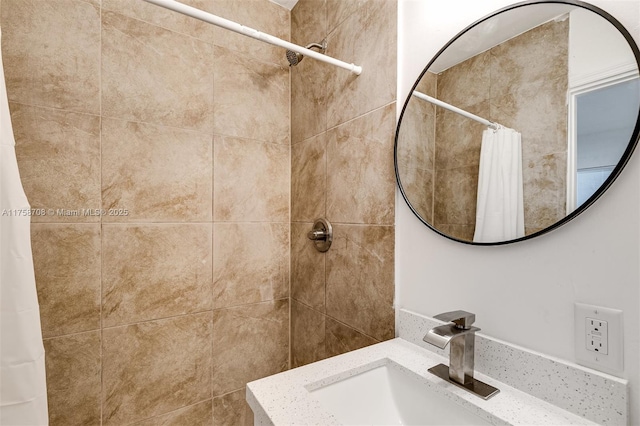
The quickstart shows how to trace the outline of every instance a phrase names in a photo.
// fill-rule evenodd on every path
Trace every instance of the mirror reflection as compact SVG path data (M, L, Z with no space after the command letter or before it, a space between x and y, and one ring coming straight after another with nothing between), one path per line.
M409 97L399 124L396 146L396 165L399 182L406 200L415 212L426 224L448 237L465 242L502 243L543 232L595 200L620 170L616 166L624 163L636 141L640 101L637 59L628 41L612 23L590 9L568 4L536 3L505 11L482 22L460 36L435 58L415 86L414 95Z

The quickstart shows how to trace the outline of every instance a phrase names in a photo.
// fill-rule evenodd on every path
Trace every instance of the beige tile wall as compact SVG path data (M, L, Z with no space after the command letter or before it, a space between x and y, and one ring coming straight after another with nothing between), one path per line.
M525 234L530 234L553 224L565 216L566 190L566 102L568 54L568 20L549 22L448 69L438 76L437 87L438 98L473 113L517 130L522 134ZM436 228L456 238L472 241L475 225L475 210L467 208L476 204L478 168L483 125L438 107L436 122L436 172L434 190L434 223Z
M33 207L53 211L33 218L32 239L46 355L51 425L225 425L250 424L253 418L244 400L245 382L289 368L290 136L290 76L282 51L140 1L126 0L2 0L2 48L19 165L25 190ZM266 0L190 0L184 2L288 39L290 31L290 12ZM106 216L75 214L79 209L110 209L119 214Z
M306 58L291 71L291 129L292 139L291 182L292 212L291 235L291 325L292 367L298 366L394 337L393 289L394 285L394 200L395 181L393 162L395 119L397 4L396 0L300 0L292 11L292 41L303 45L328 38L327 54L363 66L363 74L357 77L345 71ZM318 253L306 238L314 219L325 216L334 226L334 243L327 253Z

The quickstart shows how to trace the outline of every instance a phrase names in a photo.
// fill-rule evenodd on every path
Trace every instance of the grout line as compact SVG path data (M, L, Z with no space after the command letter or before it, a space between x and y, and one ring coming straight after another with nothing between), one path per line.
M101 116L101 112L98 112L98 114L87 112L71 110L71 109L60 108L32 103L17 101L13 101L9 100L9 104L21 105L26 107L44 109L64 113L69 113L81 115L85 115L100 118Z
M330 319L361 334L374 340L380 342L381 340L368 334L365 332L360 330L353 326L348 324L343 321L338 319L333 316L319 310L313 307L302 301L296 299L292 299L297 303L317 313L321 314Z
M184 406L180 407L176 409L149 417L137 420L132 423L128 423L128 425L133 426L140 423L145 422L149 420L156 419L170 414L175 413L181 410L188 408L211 401L212 403L212 397L207 399L203 400Z
M100 397L99 401L100 407L100 425L103 425L104 411L104 397L105 393L104 376L104 335L103 331L104 327L103 320L103 285L104 263L104 238L103 219L102 216L99 217L100 235L100 292L99 296L100 306L99 312L100 318ZM99 27L100 33L99 68L98 72L99 74L99 114L100 127L99 142L100 146L99 153L99 159L100 175L99 179L100 203L101 210L104 202L102 194L103 182L103 164L102 160L103 146L102 87L102 82L103 56L102 58L103 44L102 32L103 27L102 12L103 14L102 2L99 6L100 16L100 23Z

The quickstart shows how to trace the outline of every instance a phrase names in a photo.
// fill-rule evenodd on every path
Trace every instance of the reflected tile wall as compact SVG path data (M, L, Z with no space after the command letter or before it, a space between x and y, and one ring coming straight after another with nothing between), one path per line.
M565 216L566 189L567 121L566 103L568 51L568 20L547 23L503 43L441 73L437 82L438 98L486 118L517 130L522 134L525 228L527 235L556 222ZM434 189L434 221L437 228L456 238L472 240L476 212L460 206L475 206L480 147L484 126L450 112L439 109L437 115L436 175Z
M293 367L394 337L394 317L391 302L393 291L393 254L395 181L393 162L393 145L395 129L396 40L397 4L396 0L300 0L291 12L291 39L301 44L328 39L327 54L363 66L364 72L358 78L345 70L327 66L307 58L291 70L291 104L292 160L291 197L292 213L291 236L291 354ZM327 253L318 253L306 236L317 217L325 217L334 225L334 242Z
M48 215L34 219L32 240L47 357L51 425L150 424L251 424L252 417L244 399L245 382L289 367L290 147L290 78L283 50L216 29L210 25L141 1L119 0L4 0L2 6L3 54L22 181L33 207L69 210L111 208L128 210L125 215ZM222 15L289 40L290 12L267 0L183 0L187 4ZM225 370L224 383L231 385L222 393L213 394L214 311L233 306L216 324L216 361L233 367ZM274 336L266 354L243 361L243 346L232 346L237 342L251 343L264 335ZM217 142L218 156L214 158L214 138Z
M436 136L436 107L432 104L413 97L405 108L402 120L402 131L399 135L397 150L399 168L398 169L401 185L405 195L411 202L412 207L426 222L433 223L433 182ZM427 72L422 78L416 89L419 92L436 97L437 75Z

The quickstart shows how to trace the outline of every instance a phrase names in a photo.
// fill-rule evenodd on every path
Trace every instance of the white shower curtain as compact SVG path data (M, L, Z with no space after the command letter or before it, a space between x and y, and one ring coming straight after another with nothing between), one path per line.
M2 60L0 53L0 422L0 426L37 425L48 425L48 416L44 354L30 240L30 226L29 205L21 184L15 153L15 143L11 123Z
M474 242L494 242L511 240L524 236L524 218L523 195L521 139L521 134L512 129L501 127L497 130L487 129L483 132L479 174Z

